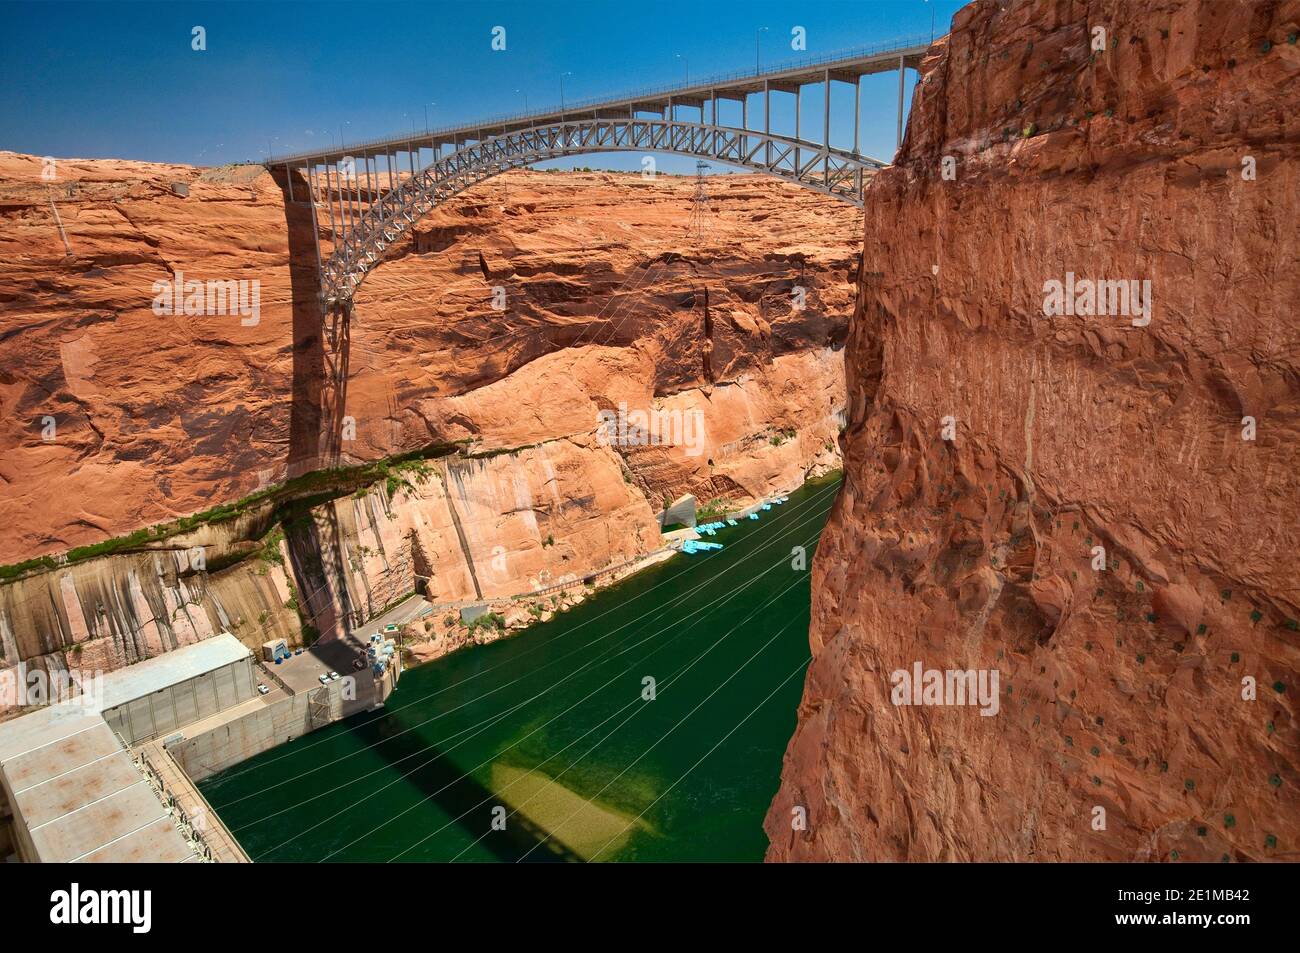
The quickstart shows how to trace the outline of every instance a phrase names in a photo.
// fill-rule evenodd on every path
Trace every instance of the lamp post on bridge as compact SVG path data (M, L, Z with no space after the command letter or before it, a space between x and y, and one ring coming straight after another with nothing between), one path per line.
M760 63L760 36L761 32L766 32L770 29L764 26L756 29L755 36L756 64L755 71L757 75L761 70Z
M559 80L560 84L561 101L562 109L562 122L567 117L565 116L566 110L564 84L564 77L573 75L571 71L567 71L560 74Z
M424 105L425 130L426 134L429 132L428 111L429 106L437 106L437 102L431 102Z
M528 102L528 96L526 90L516 89L513 91L517 94L522 93L524 100L524 111L526 115L529 111Z
M682 54L679 53L674 56L683 60L685 75L685 81L686 85L689 85L689 67L688 58Z

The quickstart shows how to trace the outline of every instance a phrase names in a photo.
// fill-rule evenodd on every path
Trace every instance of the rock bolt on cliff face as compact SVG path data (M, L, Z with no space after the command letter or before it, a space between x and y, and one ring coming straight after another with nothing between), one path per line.
M849 423L843 438L845 484L815 560L811 666L778 793L766 822L772 860L1257 860L1300 858L1296 699L1300 686L1300 555L1298 413L1300 122L1300 3L1028 1L969 5L925 60L900 158L869 187L860 290L847 348Z

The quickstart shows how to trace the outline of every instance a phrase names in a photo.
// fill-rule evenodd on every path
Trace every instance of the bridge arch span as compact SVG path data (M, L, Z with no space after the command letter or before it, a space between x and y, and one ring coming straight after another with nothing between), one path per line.
M863 187L873 172L885 166L879 160L787 136L705 123L629 117L625 119L574 119L520 129L466 145L412 173L394 176L390 165L386 184L382 170L371 169L367 158L363 170L344 161L335 179L326 170L330 240L321 257L322 295L326 306L347 302L368 273L414 224L442 203L481 182L507 171L550 159L609 152L665 153L698 158L766 174L860 206ZM315 205L319 182L309 168L309 192ZM340 229L335 223L335 205L339 208Z

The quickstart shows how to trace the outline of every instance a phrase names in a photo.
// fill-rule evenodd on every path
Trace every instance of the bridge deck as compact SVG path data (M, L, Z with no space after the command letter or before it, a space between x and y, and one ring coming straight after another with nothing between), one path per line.
M570 103L558 108L488 118L454 126L344 144L338 148L266 157L265 166L337 163L345 158L365 154L381 155L453 146L468 141L479 141L534 127L579 119L628 118L639 112L663 112L667 105L701 108L715 99L736 101L767 90L796 93L801 87L831 80L855 84L864 76L896 70L901 66L916 69L930 44L930 39L912 38L901 43L833 53L821 58L810 58L768 69L714 76L696 83L670 85L607 98Z

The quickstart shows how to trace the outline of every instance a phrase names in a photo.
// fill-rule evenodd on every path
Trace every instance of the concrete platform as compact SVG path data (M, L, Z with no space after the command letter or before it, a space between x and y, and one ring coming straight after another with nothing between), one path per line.
M164 788L200 831L215 861L221 863L250 863L251 860L223 822L199 791L194 783L176 763L159 739L143 745L141 751L151 769L156 772Z
M360 670L353 669L353 661L359 658L364 659L369 636L377 632L383 637L384 626L390 623L402 624L417 617L431 606L421 596L413 596L361 626L352 635L321 641L279 664L263 663L265 668L282 681L295 694L302 694L321 687L319 676L335 670L340 676L355 676L358 697L368 697L373 690L373 679L368 666Z
M14 830L20 857L28 861L57 862L189 862L197 858L154 792L101 715L77 705L55 705L6 722L0 735L0 784L14 814Z

